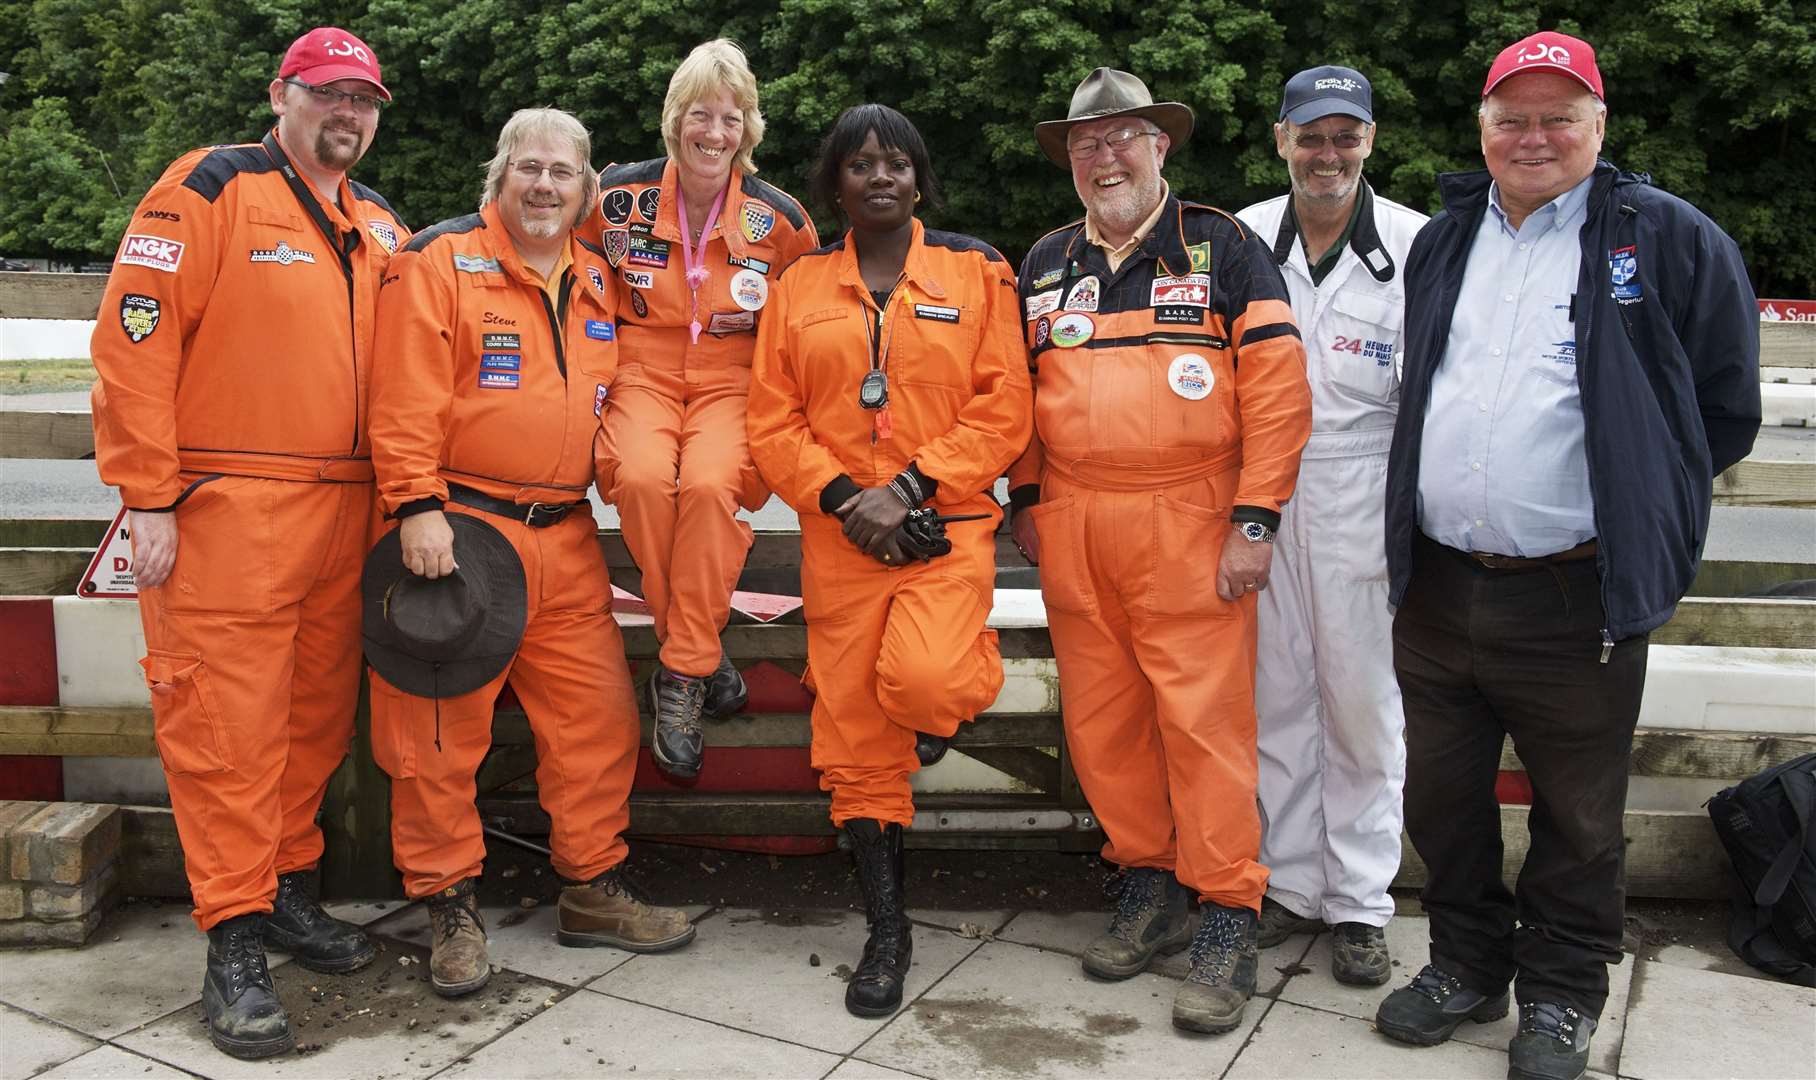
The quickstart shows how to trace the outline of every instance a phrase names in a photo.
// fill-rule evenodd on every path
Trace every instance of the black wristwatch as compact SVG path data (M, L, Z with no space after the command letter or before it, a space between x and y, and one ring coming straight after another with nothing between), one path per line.
M1256 543L1272 543L1276 532L1265 525L1258 522L1249 521L1235 523L1237 528L1248 541Z

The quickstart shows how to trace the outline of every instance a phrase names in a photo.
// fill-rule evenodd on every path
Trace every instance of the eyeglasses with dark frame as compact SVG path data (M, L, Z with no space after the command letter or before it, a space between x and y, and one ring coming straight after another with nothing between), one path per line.
M1299 149L1315 152L1322 152L1328 142L1340 150L1352 150L1361 146L1365 139L1365 134L1354 132L1340 132L1334 135L1327 135L1315 132L1301 132L1293 138Z
M514 173L527 183L534 183L538 181L543 172L547 172L554 183L563 185L572 183L580 177L580 172L569 165L558 163L546 165L534 159L528 159L520 161L511 161L510 166Z
M1119 129L1107 134L1100 139L1095 137L1084 138L1068 144L1067 149L1068 153L1073 159L1084 160L1094 157L1097 153L1101 144L1106 145L1115 153L1121 153L1133 144L1138 137L1158 135L1158 131L1134 129Z
M343 101L350 103L356 112L375 114L381 111L388 103L385 99L372 95L346 92L335 88L310 84L294 76L282 80L288 84L304 89L322 106L329 109L337 108Z

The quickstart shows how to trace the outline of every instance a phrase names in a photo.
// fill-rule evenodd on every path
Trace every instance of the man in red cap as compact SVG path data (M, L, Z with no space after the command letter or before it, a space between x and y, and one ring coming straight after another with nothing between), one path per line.
M1760 419L1757 306L1736 244L1698 209L1599 159L1606 119L1602 78L1587 42L1545 31L1502 50L1484 84L1479 120L1486 171L1440 177L1444 210L1419 233L1407 257L1401 402L1387 472L1386 534L1395 659L1407 727L1406 829L1429 870L1421 901L1430 915L1431 963L1380 1004L1376 1027L1397 1041L1430 1045L1446 1040L1464 1020L1488 1022L1506 1014L1510 981L1521 1010L1509 1077L1566 1080L1582 1075L1623 931L1623 809L1651 630L1666 621L1694 576L1708 527L1713 477L1749 453ZM1503 885L1502 813L1494 792L1504 738L1510 736L1533 787L1528 850L1513 893Z
M227 1053L252 1059L286 1051L295 1041L266 969L264 944L283 949L312 971L347 972L370 962L376 949L358 928L328 917L307 889L324 844L314 820L329 778L348 748L361 668L359 581L375 501L366 417L376 301L391 255L410 234L381 197L346 176L371 143L387 93L371 48L348 31L312 29L290 47L268 92L277 125L258 143L197 149L173 162L135 210L111 272L91 348L99 379L92 395L98 470L128 506L156 731L200 928L210 939L202 999L212 1040Z

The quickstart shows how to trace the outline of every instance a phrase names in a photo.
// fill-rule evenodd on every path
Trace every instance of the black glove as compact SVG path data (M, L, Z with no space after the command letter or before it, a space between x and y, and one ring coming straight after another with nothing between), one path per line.
M946 535L946 524L954 522L985 519L988 515L982 514L947 516L939 516L930 508L921 508L909 512L895 535L896 543L906 556L917 561L927 561L951 552L951 544Z

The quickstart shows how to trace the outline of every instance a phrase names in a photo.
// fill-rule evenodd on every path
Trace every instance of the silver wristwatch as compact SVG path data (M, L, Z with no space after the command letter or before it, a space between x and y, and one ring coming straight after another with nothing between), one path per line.
M1237 523L1237 527L1247 540L1254 543L1272 543L1275 536L1275 531L1260 523L1251 521Z

